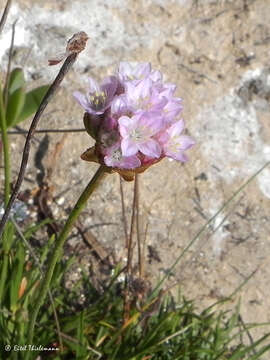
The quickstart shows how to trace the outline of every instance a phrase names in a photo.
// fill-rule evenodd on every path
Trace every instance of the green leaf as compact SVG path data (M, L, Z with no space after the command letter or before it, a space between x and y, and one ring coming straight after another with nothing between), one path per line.
M24 105L25 99L25 91L24 93L25 81L23 71L21 68L16 68L11 72L8 84L8 97L7 101L6 120L6 124L7 128L12 126L15 124L18 117Z
M25 81L23 71L21 68L15 68L11 73L9 78L8 89L8 93L11 94L13 93L20 88L23 88L25 85Z
M49 88L49 85L45 85L34 89L26 94L26 96L24 106L16 122L16 124L17 124L23 121L35 113L40 105L41 102Z
M25 103L25 95L24 88L17 88L13 93L8 96L8 100L6 116L6 122L7 128L16 125L18 121L19 115L20 115Z
M83 338L84 322L84 314L85 313L81 312L79 320L79 323L77 329L77 338L79 342L78 343L76 347L76 357L77 359L81 358L83 354L83 350L82 346L83 342Z
M23 275L23 269L25 261L25 250L22 244L18 243L16 250L16 255L15 260L12 265L12 269L10 285L10 305L11 311L16 311L17 307L17 303L19 295L19 290Z

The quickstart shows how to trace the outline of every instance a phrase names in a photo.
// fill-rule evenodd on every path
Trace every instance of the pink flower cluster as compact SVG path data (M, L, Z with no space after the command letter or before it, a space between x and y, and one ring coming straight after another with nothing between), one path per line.
M185 127L184 122L181 118L182 100L174 95L177 86L173 84L163 82L161 73L152 69L150 63L141 63L134 65L123 61L119 67L117 75L108 77L99 85L93 79L89 79L89 90L87 95L75 91L74 96L88 114L85 126L95 139L99 158L109 167L124 169L134 169L154 163L165 157L168 157L183 162L188 161L185 151L194 145L194 140L189 136L182 134Z

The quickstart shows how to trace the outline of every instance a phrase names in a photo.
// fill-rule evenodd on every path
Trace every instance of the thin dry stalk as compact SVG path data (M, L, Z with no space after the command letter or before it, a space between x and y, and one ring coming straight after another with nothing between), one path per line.
M10 75L11 63L13 50L14 46L15 30L16 25L17 21L17 20L13 23L12 28L12 33L10 46L9 48L8 63L6 76L4 94L4 104L7 105L8 91L8 86Z
M75 129L71 128L73 129L45 129L37 130L36 129L35 134L52 133L70 133L85 132L85 128L81 128ZM23 135L28 134L28 131L26 130L22 130L14 131L16 130L12 130L7 132L9 133L7 134L12 135Z
M0 21L0 36L5 25L9 11L11 6L12 0L8 0L5 7L3 14Z
M147 236L149 224L149 220L148 220L145 227L143 242L142 251L142 278L144 275L144 268L145 260L146 244Z
M59 87L65 76L69 71L75 62L77 58L79 53L84 49L86 44L87 38L85 33L79 33L74 35L72 39L77 35L82 34L82 41L80 52L77 47L66 59L54 81L48 90L43 99L33 119L29 129L25 144L19 174L15 186L8 203L4 214L0 224L0 239L9 216L12 207L18 195L25 173L29 157L31 140L34 134L40 118L45 109ZM78 45L78 38L76 38L76 45ZM68 43L71 41L70 39Z
M139 176L137 173L135 176L135 184L134 188L136 201L136 215L137 235L137 241L138 255L139 275L141 279L143 276L143 264L141 240L140 231L140 222L139 203Z
M128 248L128 236L127 225L126 212L124 198L123 184L123 180L122 180L121 176L119 176L120 182L120 194L121 200L122 216L122 220L124 229L125 237L125 247Z
M129 289L130 281L132 277L132 266L133 246L132 242L133 238L133 234L135 225L136 205L136 191L137 181L135 176L134 189L133 201L132 210L132 214L130 226L130 232L128 240L128 247L127 252L128 250L127 259L127 266L125 280L124 301L124 323L128 322L129 317L130 309Z

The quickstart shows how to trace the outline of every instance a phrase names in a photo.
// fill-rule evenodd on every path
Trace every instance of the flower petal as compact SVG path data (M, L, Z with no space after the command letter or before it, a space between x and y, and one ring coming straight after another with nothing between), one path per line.
M98 94L101 90L101 89L99 85L94 79L89 77L88 79L89 85L89 91L91 95L91 93L95 93L98 92Z
M143 143L139 143L138 146L139 150L144 154L150 157L155 158L159 158L161 154L161 148L159 144L154 140L153 139L149 139L147 142Z
M133 74L134 78L139 80L144 78L148 76L150 74L151 70L151 64L149 63L140 63L136 65L134 69Z
M133 123L131 118L127 116L123 116L118 119L119 126L119 130L122 137L125 138L129 136L130 130L133 126Z
M118 167L126 169L132 169L137 168L141 166L141 162L138 157L134 155L135 156L123 157L121 162L118 166Z
M121 144L121 148L123 156L130 156L134 155L138 152L138 148L137 144L133 142L133 141L128 138L126 138L122 140Z
M162 76L161 72L156 70L152 70L151 74L150 75L151 80L155 82L160 81L162 81Z
M166 154L167 156L168 157L178 161L185 162L189 161L187 156L184 152L180 151L176 153L170 153Z
M179 142L181 151L182 150L186 150L193 146L195 143L195 141L189 136L183 135L179 137Z
M184 120L182 119L180 120L175 123L167 130L170 136L173 137L178 136L183 130L185 126Z
M139 124L140 126L148 128L149 131L148 132L150 136L153 136L155 134L156 134L161 131L164 126L164 124L163 117L159 115L161 114L158 112L141 112L139 115Z
M101 85L101 90L104 91L107 96L108 102L111 102L112 99L115 94L118 84L118 79L114 76L108 76L110 77L105 78Z
M74 97L79 103L82 107L87 108L89 107L89 103L88 103L86 95L85 95L78 91L75 91L73 94Z
M130 63L126 62L120 62L118 70L119 75L123 77L130 76L132 72L132 67Z
M151 79L150 78L146 78L139 82L139 83L134 89L133 94L134 98L138 99L140 98L144 99L149 97L150 99L150 95L151 87L153 83Z
M125 96L123 95L119 95L121 96L114 97L114 98L111 104L111 113L119 116L120 115L121 115L128 112L129 109L127 105L127 101Z

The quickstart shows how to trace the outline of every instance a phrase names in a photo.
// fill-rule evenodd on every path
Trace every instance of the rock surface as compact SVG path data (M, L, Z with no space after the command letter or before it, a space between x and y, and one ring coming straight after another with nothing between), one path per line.
M17 19L14 57L13 64L24 65L31 86L52 81L57 72L57 67L46 67L48 57L64 50L66 41L73 33L83 30L90 36L87 49L79 58L54 101L50 103L40 124L40 128L82 128L82 110L72 98L72 91L86 88L87 76L99 79L115 70L119 61L147 61L164 73L166 79L178 85L177 94L184 99L184 116L189 132L198 143L190 153L190 161L185 165L163 160L140 177L140 189L141 233L145 233L144 226L148 223L147 244L156 250L161 261L146 257L147 276L152 279L158 274L163 275L208 220L216 213L235 191L270 159L270 128L269 124L270 76L269 58L270 28L269 22L270 4L268 0L225 1L205 0L117 0L112 2L93 0L59 1L19 0L14 3L4 32L0 40L1 67L5 70L12 23ZM169 284L178 281L185 296L196 298L199 308L231 294L252 272L257 271L242 289L242 316L245 321L270 321L269 290L270 269L268 265L270 254L270 168L268 167L255 178L210 224L189 249L170 276ZM117 252L123 248L124 241L118 175L109 176L91 200L84 215L85 222L104 246ZM62 208L66 209L72 205L86 183L96 170L96 166L80 160L80 154L94 143L86 133L66 135L60 160L55 166L52 178L55 197L67 188ZM15 157L13 165L15 175L18 168L23 141L22 137L12 137L12 144ZM37 173L33 158L45 135L37 135L32 150L32 165L28 169L27 178L34 180ZM133 184L125 184L125 199L130 215ZM49 150L53 148L62 135L49 134ZM34 187L25 181L24 188ZM1 9L5 2L1 0Z

